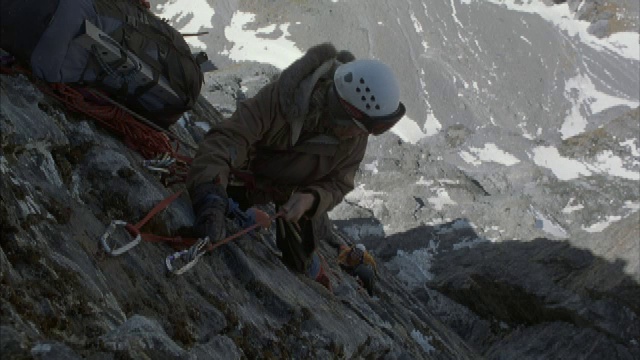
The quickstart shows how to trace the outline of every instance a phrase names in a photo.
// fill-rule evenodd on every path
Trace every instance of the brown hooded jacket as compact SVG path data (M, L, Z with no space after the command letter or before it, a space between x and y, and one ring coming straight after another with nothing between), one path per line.
M234 169L252 172L259 189L253 196L255 202L277 201L285 202L293 191L316 193L318 200L314 213L309 215L314 218L325 213L341 202L345 195L354 188L354 176L365 153L368 137L364 135L342 140L337 139L326 125L327 111L324 100L327 88L331 86L333 73L339 63L335 57L345 56L345 52L338 53L331 44L322 44L310 49L306 54L284 70L279 79L261 89L257 95L240 103L233 115L211 129L200 144L199 149L192 163L187 182L190 192L198 185L218 178L223 185L228 185ZM352 61L353 56L347 53L346 58Z

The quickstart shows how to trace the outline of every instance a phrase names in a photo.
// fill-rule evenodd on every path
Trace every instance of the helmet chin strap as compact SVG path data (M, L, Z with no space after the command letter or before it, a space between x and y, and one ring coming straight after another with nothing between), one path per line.
M344 126L349 126L354 125L352 118L346 111L341 103L335 90L335 86L329 86L327 90L326 99L327 106L332 123L337 125Z

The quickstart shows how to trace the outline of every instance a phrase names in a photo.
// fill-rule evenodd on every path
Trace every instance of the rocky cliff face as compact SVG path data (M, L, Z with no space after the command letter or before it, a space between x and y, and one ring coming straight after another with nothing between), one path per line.
M167 188L141 165L143 159L119 140L86 118L69 112L44 95L24 77L1 76L2 175L1 302L0 352L8 358L70 359L163 358L190 359L225 358L378 358L401 359L432 358L543 358L548 354L566 354L569 359L605 355L623 359L640 357L637 298L640 294L637 282L624 272L621 265L565 243L541 239L530 242L485 243L472 249L453 251L462 239L478 238L473 229L462 219L394 234L388 241L367 243L382 265L375 297L369 297L355 281L335 266L335 249L323 243L320 250L331 270L334 294L304 277L289 272L281 262L271 234L244 237L202 258L192 270L181 276L167 276L163 261L174 249L164 244L144 242L120 257L97 257L98 241L112 219L138 222L154 205L180 188ZM187 235L194 216L185 195L148 223L144 230L163 235ZM189 143L196 143L203 135L202 125L220 120L221 115L202 98L195 110L172 129ZM436 239L441 250L428 281L412 275L398 255L419 250ZM621 249L638 251L633 235L638 218L631 217L607 235ZM338 222L340 239L348 239L350 231L367 221L366 212ZM482 190L471 179L467 190L482 196ZM126 234L116 231L115 241L124 241Z
M135 224L157 203L177 189L168 189L141 166L142 158L86 118L68 113L37 90L25 77L2 77L2 238L0 255L2 259L2 354L14 358L128 358L301 358L366 357L417 358L431 356L438 358L472 358L475 352L448 327L420 307L415 297L383 269L380 296L372 298L358 290L358 284L335 266L335 249L325 245L321 250L332 271L335 295L302 276L289 272L280 261L269 233L262 239L245 237L203 258L191 272L179 277L166 277L164 259L174 251L165 244L143 243L120 257L97 258L98 240L111 220L120 219ZM187 198L181 198L150 222L146 230L159 234L184 234L194 219ZM202 101L189 119L174 130L194 142L204 131L191 123L197 121L219 121L219 113ZM116 241L125 241L125 233L115 232Z
M198 42L222 69L209 75L196 108L171 129L185 142L194 147L211 125L233 112L237 101L252 95L279 72L273 65L234 59L245 44L233 42L226 32L234 24L256 33L259 44L284 34L301 49L328 40L357 54L391 59L400 70L404 96L417 125L408 131L373 138L357 178L357 188L331 213L338 241L364 242L379 262L380 272L375 297L370 297L335 264L335 248L323 243L319 249L331 271L334 294L305 277L289 272L281 262L271 233L243 237L206 255L184 276L167 276L164 261L175 250L166 244L144 242L118 258L99 256L99 240L113 219L137 223L161 200L182 189L180 185L165 187L159 177L142 166L143 157L87 117L67 111L22 76L0 76L0 225L0 357L11 359L250 359L259 358L334 359L640 359L640 241L638 138L640 134L637 59L621 57L613 47L588 46L529 12L539 1L363 2L310 2L221 0L213 1L190 2L190 12L182 12L182 3L158 0L151 3L184 32L197 31L198 5L203 7L210 36ZM568 0L571 16L590 22L588 32L601 40L621 32L638 30L638 1ZM193 215L188 198L183 195L142 229L160 235L189 236ZM580 132L567 125L567 114L589 118ZM120 245L130 238L121 228L112 235ZM278 64L284 63L287 55L277 47ZM611 107L598 101L602 94ZM247 14L257 15L245 24Z

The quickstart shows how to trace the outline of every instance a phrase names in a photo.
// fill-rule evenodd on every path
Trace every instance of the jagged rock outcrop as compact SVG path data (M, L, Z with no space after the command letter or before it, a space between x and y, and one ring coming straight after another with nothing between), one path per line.
M608 358L631 359L640 356L640 347L637 340L640 335L640 308L637 303L640 293L640 285L623 272L623 261L610 262L597 257L587 250L576 249L566 242L537 239L529 242L504 242L497 245L486 243L467 249L441 254L431 269L436 276L427 285L432 288L465 306L482 319L498 325L494 332L503 336L481 351L489 358L526 358L543 349L554 356L565 358ZM638 224L639 216L634 216L627 225Z

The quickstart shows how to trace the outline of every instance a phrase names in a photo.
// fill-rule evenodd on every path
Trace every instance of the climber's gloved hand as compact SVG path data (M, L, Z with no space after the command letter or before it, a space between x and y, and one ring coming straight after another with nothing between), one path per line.
M284 216L286 220L296 222L307 212L311 210L316 207L318 201L316 197L313 193L303 192L294 192L290 197L288 201L281 207L285 212Z
M200 237L204 237L208 236L210 241L214 243L225 238L226 234L226 229L225 216L228 206L229 200L225 189L222 185L211 182L201 184L197 186L191 195L192 204L195 216L195 221L193 227L195 234Z

